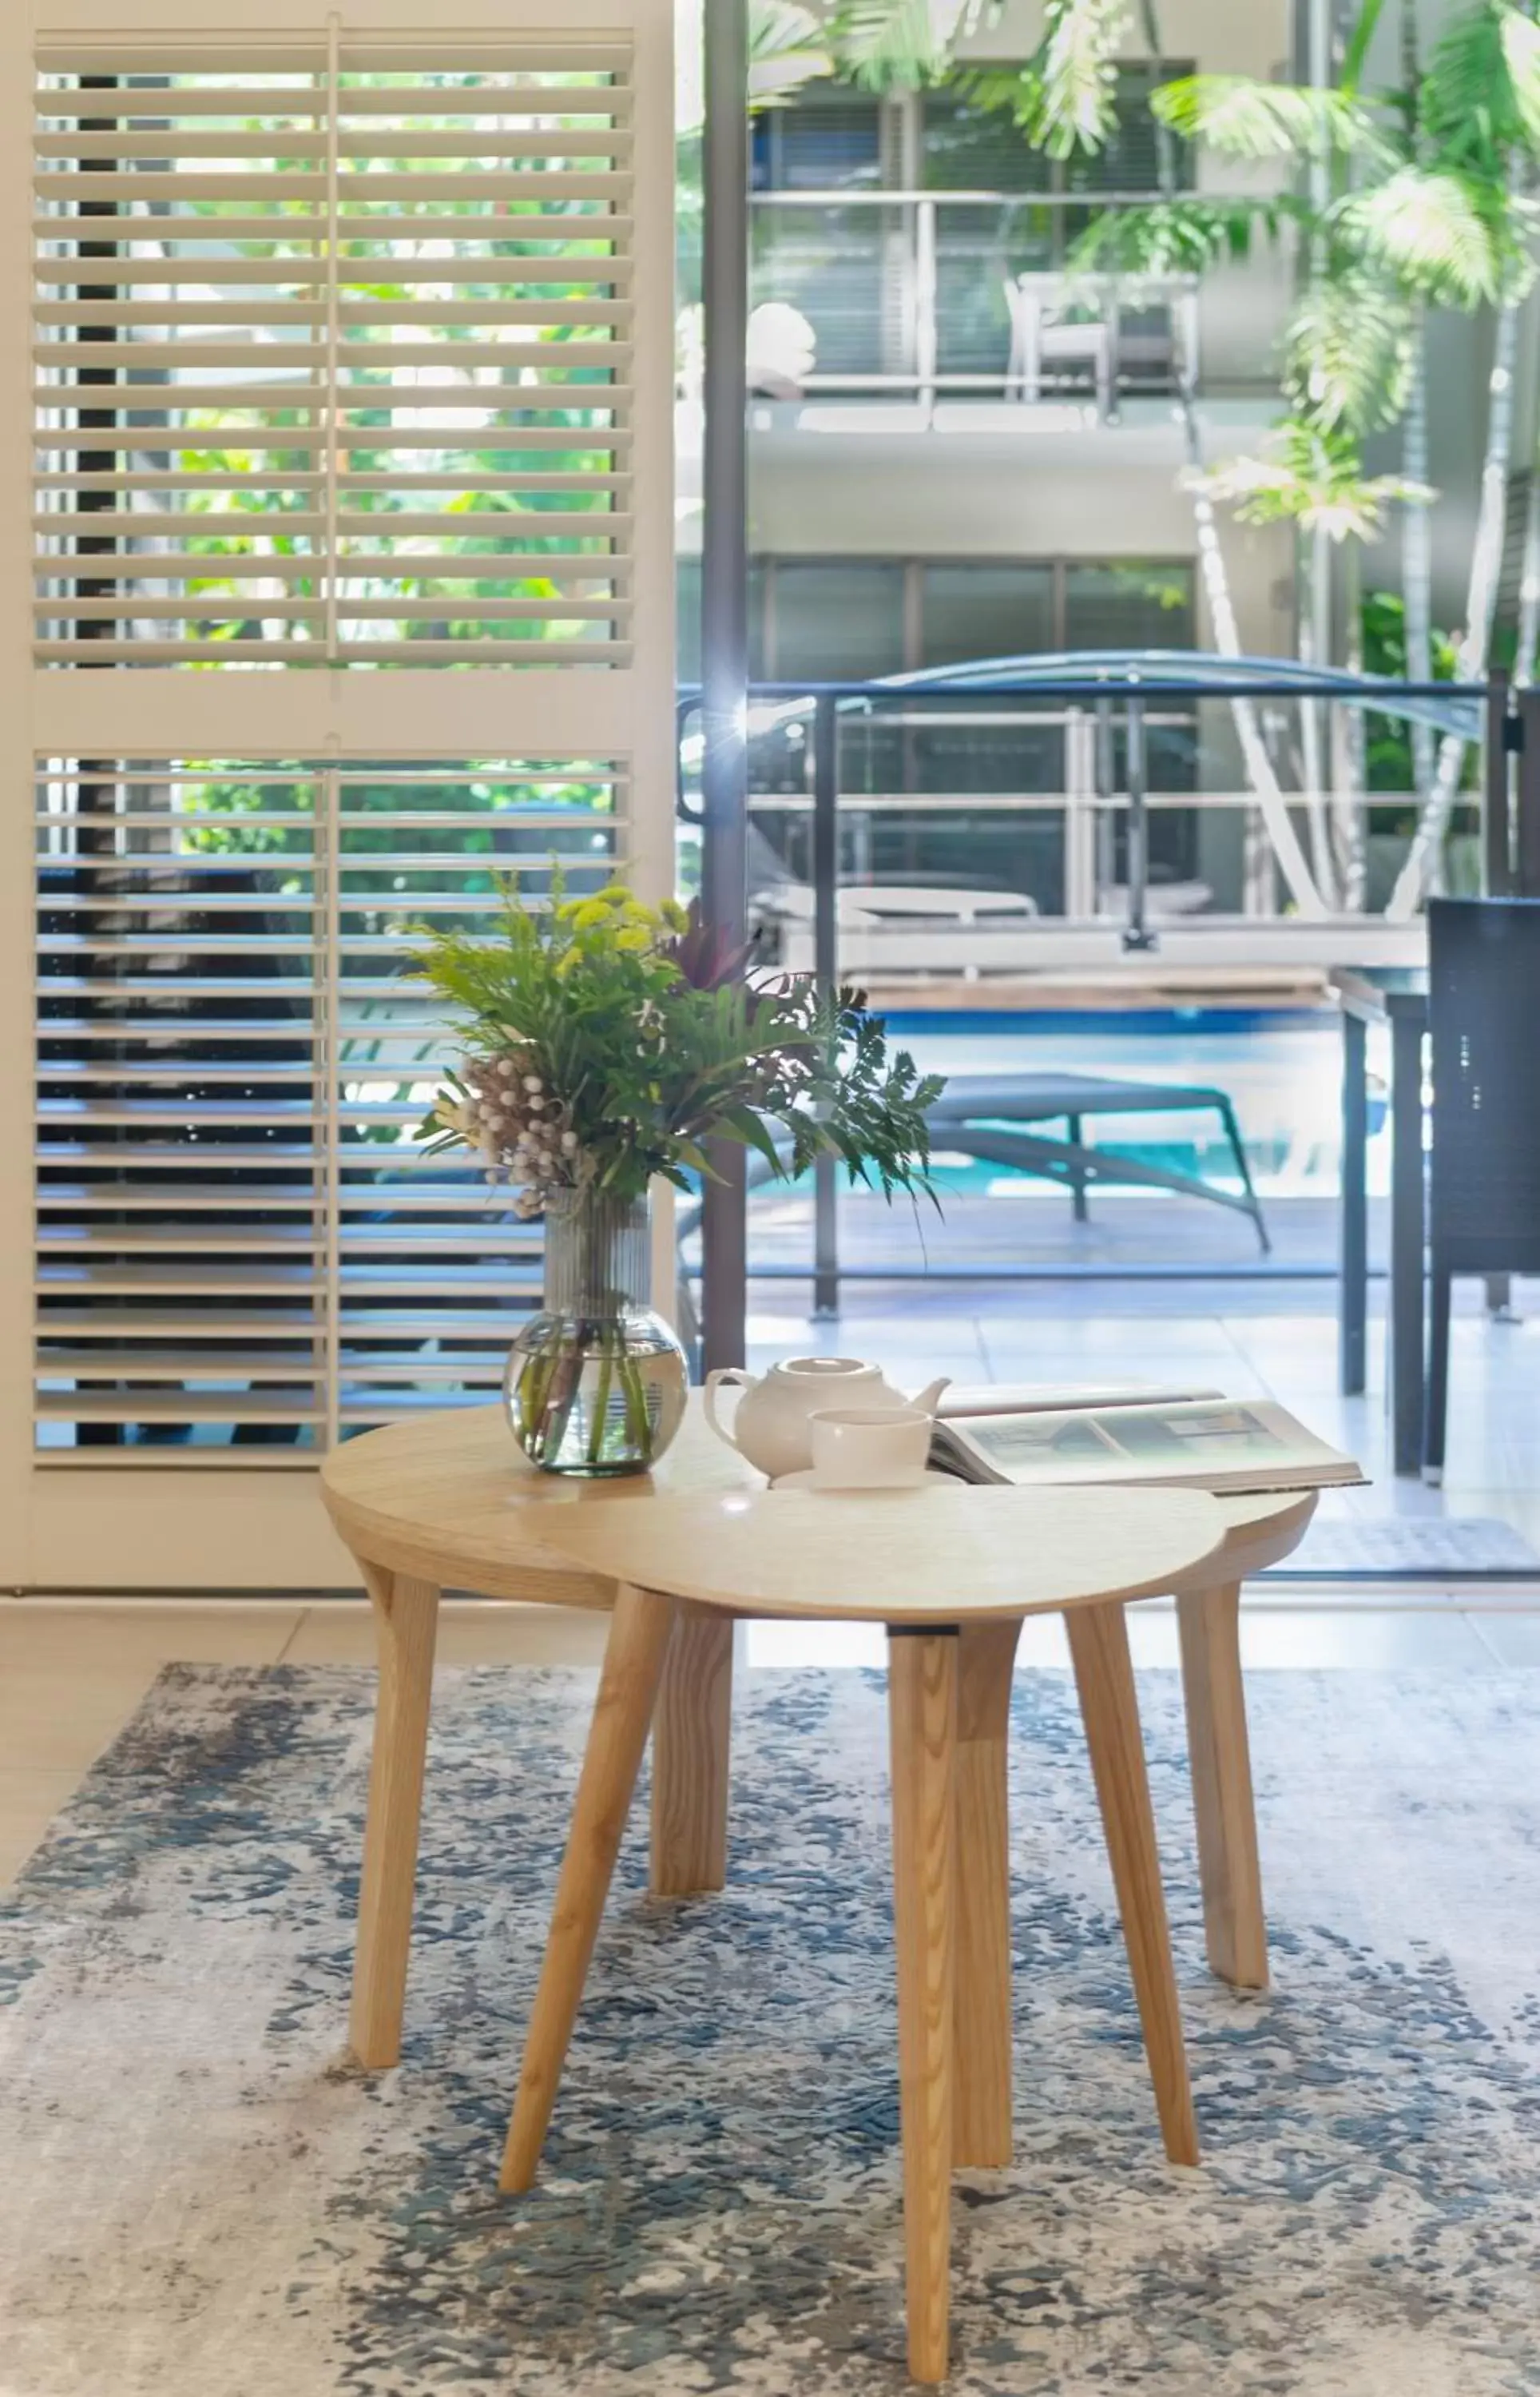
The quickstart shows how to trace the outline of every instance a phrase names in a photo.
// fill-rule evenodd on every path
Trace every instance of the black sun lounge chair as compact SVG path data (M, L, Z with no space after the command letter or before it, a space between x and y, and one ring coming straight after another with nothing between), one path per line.
M1043 1177L1069 1188L1076 1221L1087 1220L1089 1190L1110 1185L1159 1188L1230 1208L1250 1217L1264 1253L1271 1248L1264 1216L1251 1177L1230 1098L1218 1087L1117 1081L1087 1075L1045 1072L953 1078L927 1118L934 1147ZM1238 1195L1203 1180L1083 1144L1082 1130L1088 1118L1123 1115L1217 1113L1242 1187ZM1016 1128L1063 1120L1068 1137L1059 1139Z

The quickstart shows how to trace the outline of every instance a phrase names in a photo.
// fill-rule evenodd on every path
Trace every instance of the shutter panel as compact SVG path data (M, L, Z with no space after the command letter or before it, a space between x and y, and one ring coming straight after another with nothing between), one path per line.
M573 890L624 870L650 891L670 886L672 843L672 87L667 0L454 0L439 31L414 0L375 0L344 25L317 0L236 1L236 26L185 0L40 0L2 17L0 290L15 292L31 236L31 378L0 391L0 423L33 445L30 555L10 547L9 628L32 612L32 670L11 685L12 785L36 793L7 878L0 1089L37 1132L33 1190L0 1190L8 1252L34 1260L0 1306L0 1576L17 1585L318 1587L352 1577L314 1496L311 1469L329 1444L401 1413L493 1395L517 1314L539 1294L539 1236L466 1159L421 1160L417 1132L450 1037L408 967L421 925L489 923L506 871L538 898L558 859Z
M140 1466L302 1464L330 1439L421 1406L495 1393L510 1333L508 1313L538 1298L540 1238L465 1159L417 1163L414 1139L449 1052L431 997L407 974L420 926L485 927L502 901L497 877L512 869L536 898L558 861L571 891L595 888L625 863L626 784L614 761L485 760L459 768L132 760L54 765L40 780L38 929L37 1439L40 1462Z
M185 48L111 49L39 79L36 146L39 657L52 663L248 661L325 664L355 656L459 663L493 647L501 661L542 662L554 636L583 663L623 662L630 616L628 373L631 367L631 92L626 51L598 50L578 69L555 52L431 52L440 76L335 35L328 50L240 57L211 71Z

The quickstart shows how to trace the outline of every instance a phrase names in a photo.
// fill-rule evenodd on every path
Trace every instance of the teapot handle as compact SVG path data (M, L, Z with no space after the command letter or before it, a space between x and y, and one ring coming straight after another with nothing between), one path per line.
M757 1377L739 1368L715 1369L707 1375L704 1392L704 1410L707 1422L717 1437L737 1453L741 1453L732 1434L718 1419L715 1404L717 1390L727 1386L736 1386L745 1388L752 1387Z

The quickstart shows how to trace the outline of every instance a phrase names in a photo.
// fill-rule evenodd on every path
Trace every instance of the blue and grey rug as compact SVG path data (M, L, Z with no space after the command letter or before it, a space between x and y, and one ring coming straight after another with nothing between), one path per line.
M901 2251L882 1688L870 1675L755 1674L739 1701L732 1887L723 1898L658 1908L644 1901L644 1818L635 1816L537 2192L506 2202L494 2179L592 1679L495 1668L445 1675L436 1707L405 2060L373 2082L347 2069L342 2045L372 1685L361 1670L172 1668L68 1809L0 1922L0 2390L14 2397L898 2397L902 2375ZM1203 1974L1176 1682L1162 1675L1142 1685L1207 2164L1185 2174L1162 2163L1071 1694L1050 1673L1018 1681L1014 1763L1018 2147L1011 2172L961 2175L954 2212L955 2397L1534 2397L1540 2377L1540 1678L1338 1675L1257 1675L1254 1722L1277 1971L1273 1994L1240 2001Z

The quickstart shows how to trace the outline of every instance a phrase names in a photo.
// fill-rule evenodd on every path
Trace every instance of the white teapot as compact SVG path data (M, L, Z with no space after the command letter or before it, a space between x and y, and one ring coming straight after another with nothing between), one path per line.
M758 1378L736 1367L710 1373L705 1386L705 1413L715 1434L771 1480L812 1466L810 1416L819 1409L843 1406L912 1408L934 1414L950 1376L940 1376L911 1400L887 1386L880 1367L853 1359L809 1356L784 1360ZM717 1392L732 1385L743 1388L729 1429L716 1413Z

